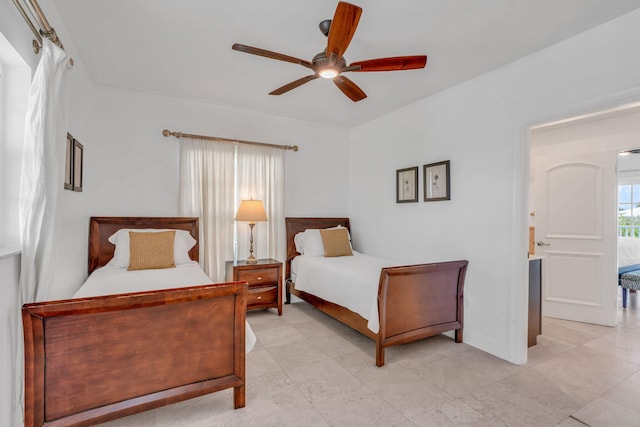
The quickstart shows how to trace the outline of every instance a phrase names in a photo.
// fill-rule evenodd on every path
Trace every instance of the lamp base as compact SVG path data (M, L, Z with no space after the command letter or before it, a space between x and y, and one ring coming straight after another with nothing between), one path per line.
M255 264L258 262L257 261L253 254L254 252L253 244L254 240L253 235L253 229L255 225L255 224L250 222L249 224L250 228L250 254L246 261L247 264Z

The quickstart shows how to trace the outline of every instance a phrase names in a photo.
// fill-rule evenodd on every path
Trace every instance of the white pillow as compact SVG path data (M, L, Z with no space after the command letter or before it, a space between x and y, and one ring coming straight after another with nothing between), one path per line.
M302 246L303 251L298 250L298 252L304 255L317 257L320 256L324 256L324 247L321 235L319 229L308 229L301 233L297 233L299 234L303 234L302 238L303 242ZM337 226L326 228L327 229L334 229L343 228L342 224ZM348 232L349 240L351 240L350 234ZM297 236L294 237L294 243ZM298 248L297 242L295 247Z
M298 232L294 237L294 244L297 252L301 254L304 254L304 232Z
M305 256L318 257L324 256L324 248L322 240L319 229L308 229L304 231L304 251L303 253Z
M154 232L169 231L169 229L121 229L108 238L108 241L116 246L114 256L107 265L120 268L129 268L130 250L129 232ZM192 237L190 233L184 230L176 230L174 242L174 261L176 265L180 264L184 264L192 262L189 256L189 250L195 246L196 240Z

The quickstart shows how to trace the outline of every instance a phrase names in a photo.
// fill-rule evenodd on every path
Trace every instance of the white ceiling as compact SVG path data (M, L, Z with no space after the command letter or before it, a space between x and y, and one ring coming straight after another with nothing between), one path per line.
M319 22L333 17L337 0L65 0L41 0L43 9L56 8L90 78L97 84L207 102L299 119L350 127L365 122L534 52L640 7L639 0L397 0L393 1L352 0L364 10L357 31L345 55L347 62L391 56L427 54L427 68L420 70L347 74L369 97L354 104L330 81L317 79L281 96L269 96L270 91L308 74L308 70L298 65L233 51L232 43L241 43L308 60L326 47L326 39L318 29Z

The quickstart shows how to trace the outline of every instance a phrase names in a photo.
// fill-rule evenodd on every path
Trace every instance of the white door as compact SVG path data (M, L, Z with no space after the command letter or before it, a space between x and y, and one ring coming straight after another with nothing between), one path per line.
M543 256L542 315L550 317L613 326L617 325L617 267L616 206L617 190L616 171L617 153L581 153L547 156L534 159L535 223L536 254Z

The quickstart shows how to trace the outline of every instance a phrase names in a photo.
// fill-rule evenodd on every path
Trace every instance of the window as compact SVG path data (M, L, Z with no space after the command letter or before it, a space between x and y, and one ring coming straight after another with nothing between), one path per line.
M624 184L618 186L618 237L631 237L640 238L640 182L633 184Z
M254 257L280 259L284 252L284 155L282 150L267 147L200 140L182 137L180 141L180 215L200 217L202 255L200 260L205 271L214 281L225 281L225 262L249 255L250 237L250 227L246 224L236 224L234 218L241 200L251 199L263 201L268 220L258 223L254 232L257 242L254 246Z
M24 139L25 120L31 76L30 69L4 36L0 32L0 247L15 248L20 246L19 223L18 211L20 180Z

